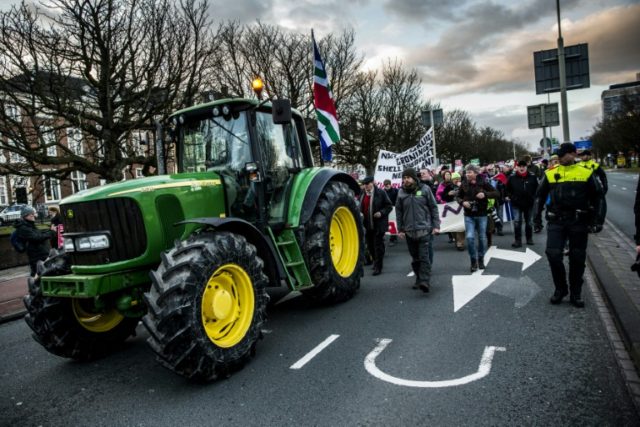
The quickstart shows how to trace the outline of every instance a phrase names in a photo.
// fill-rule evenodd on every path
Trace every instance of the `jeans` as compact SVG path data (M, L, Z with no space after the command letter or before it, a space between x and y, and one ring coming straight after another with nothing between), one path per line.
M476 217L468 216L464 216L465 226L465 231L467 247L471 260L474 264L478 258L479 259L483 258L487 248L487 238L486 233L488 217L486 216L480 216ZM475 242L477 232L478 236L478 247L477 252Z
M525 208L519 208L512 205L512 210L514 221L514 229L515 241L522 241L522 223L524 220L525 226L525 234L527 241L532 239L533 226L532 228L533 216L533 207Z

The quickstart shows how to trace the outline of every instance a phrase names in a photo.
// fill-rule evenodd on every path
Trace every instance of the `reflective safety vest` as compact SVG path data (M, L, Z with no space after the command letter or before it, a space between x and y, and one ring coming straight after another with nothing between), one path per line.
M586 183L594 171L590 168L585 167L578 164L568 165L569 166L559 165L551 169L546 170L545 173L547 180L551 185L569 182L582 182Z
M551 211L560 212L574 212L577 210L585 210L589 208L589 192L587 183L593 172L593 171L577 164L573 164L566 166L560 165L550 170L545 171L546 180L548 181L550 189L549 193L550 199L549 207Z
M599 163L595 162L593 159L589 159L591 160L583 161L579 162L578 164L583 167L594 171L600 167Z

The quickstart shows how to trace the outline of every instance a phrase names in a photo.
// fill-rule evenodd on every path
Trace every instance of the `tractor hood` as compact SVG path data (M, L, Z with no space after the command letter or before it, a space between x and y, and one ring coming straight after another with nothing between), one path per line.
M113 183L81 191L64 199L61 204L75 203L79 202L104 199L115 197L132 197L136 198L142 193L153 192L165 189L173 189L172 193L184 191L190 192L199 190L205 187L218 186L222 184L218 174L209 172L207 173L197 173L187 174L154 176L131 180Z

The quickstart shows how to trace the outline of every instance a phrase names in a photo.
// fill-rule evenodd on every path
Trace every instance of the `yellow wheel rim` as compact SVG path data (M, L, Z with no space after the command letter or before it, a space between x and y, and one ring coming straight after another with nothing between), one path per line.
M111 308L105 311L103 310L96 310L91 300L81 299L72 299L72 309L75 317L80 325L85 329L91 332L97 333L101 333L109 331L116 327L125 317L114 308Z
M359 253L359 240L358 231L355 219L352 213L347 207L341 206L334 213L331 220L330 229L330 251L333 264L335 269L339 275L346 278L352 274L357 264Z
M235 264L225 264L217 269L209 279L203 292L201 310L202 323L206 333L210 340L219 347L228 348L238 344L245 336L252 322L255 304L255 298L252 280L243 268Z

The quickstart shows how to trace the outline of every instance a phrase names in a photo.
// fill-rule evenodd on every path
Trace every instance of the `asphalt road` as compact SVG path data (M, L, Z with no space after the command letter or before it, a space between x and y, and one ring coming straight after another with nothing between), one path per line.
M123 352L89 364L74 363L49 354L33 341L23 320L0 324L0 425L119 426L236 425L248 426L435 425L636 425L640 423L624 384L611 347L589 291L585 290L587 307L580 310L569 305L551 306L547 300L553 291L547 261L542 257L522 272L523 263L498 257L535 261L536 255L521 248L519 254L495 253L484 273L470 276L467 252L457 252L443 235L437 239L432 292L427 294L411 289L408 253L403 242L389 249L382 275L373 277L368 266L359 294L349 302L331 307L312 307L302 297L275 304L286 293L273 291L264 340L259 343L255 359L227 380L205 385L191 383L159 366L146 345L143 327ZM512 234L494 239L500 249L511 250ZM535 235L536 244L528 248L543 256L544 235ZM304 356L329 338L334 340L303 364Z
M633 206L635 199L636 190L638 183L638 174L634 173L617 172L616 170L607 172L607 177L609 186L609 190L607 194L607 219L616 225L629 239L633 239L635 232L635 226L633 210Z

